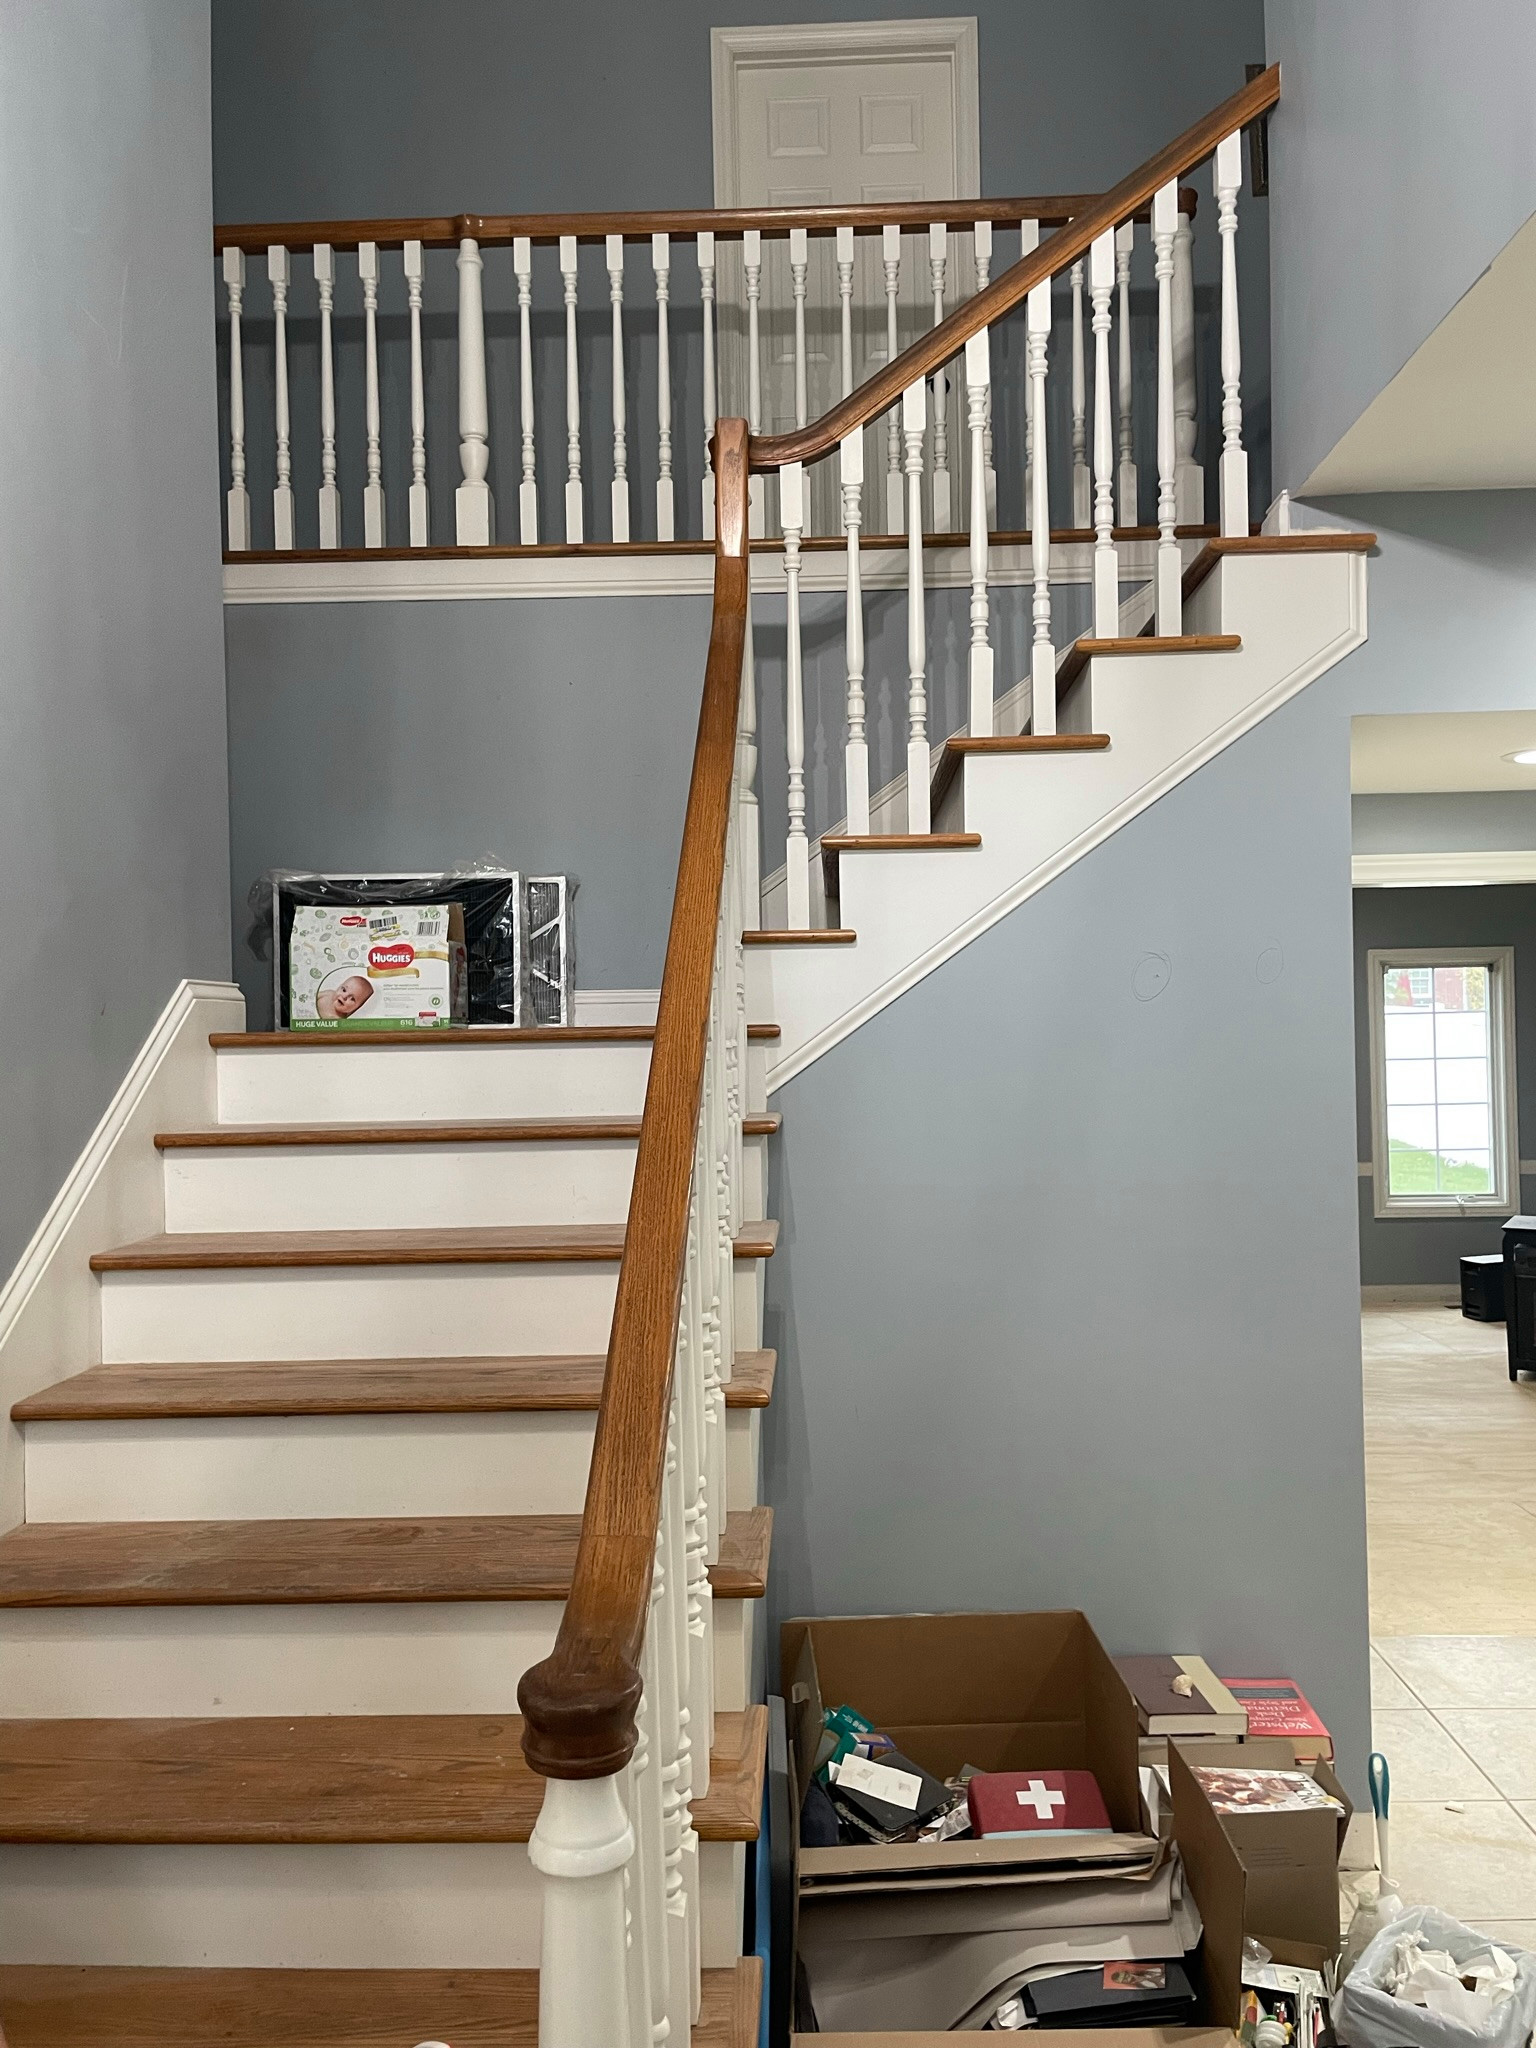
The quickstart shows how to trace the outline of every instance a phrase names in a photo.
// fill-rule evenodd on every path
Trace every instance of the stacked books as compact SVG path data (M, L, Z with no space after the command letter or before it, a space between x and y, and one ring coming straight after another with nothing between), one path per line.
M1232 1678L1221 1682L1246 1712L1247 1732L1254 1737L1277 1737L1290 1742L1299 1764L1320 1759L1332 1762L1333 1748L1330 1733L1293 1679L1279 1678Z
M1140 1760L1145 1766L1166 1763L1168 1738L1173 1737L1183 1742L1205 1740L1230 1742L1245 1739L1250 1729L1245 1707L1203 1659L1190 1653L1117 1657L1113 1661L1135 1702L1141 1733Z

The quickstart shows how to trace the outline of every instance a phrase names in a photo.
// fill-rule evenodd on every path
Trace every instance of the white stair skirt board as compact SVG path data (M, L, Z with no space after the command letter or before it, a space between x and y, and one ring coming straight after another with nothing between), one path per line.
M0 1405L7 1412L11 1404L100 1358L98 1284L87 1261L101 1246L153 1233L163 1228L163 1174L153 1139L157 1129L212 1121L215 1113L214 1057L207 1040L211 1031L239 1030L244 1024L244 1000L233 984L185 981L177 987L0 1295ZM23 1519L24 1483L21 1434L13 1429L0 1433L0 1528Z
M593 1261L107 1272L101 1275L101 1357L111 1363L195 1362L204 1360L599 1354L607 1351L618 1271L617 1261ZM760 1343L760 1290L754 1269L762 1261L736 1261L737 1342Z
M0 1963L169 1967L538 1968L542 1920L539 1883L524 1844L207 1845L30 1845L0 1847ZM745 1857L740 1843L701 1843L699 1849L702 1963L705 1968L727 1967L740 1955Z
M436 1228L622 1222L628 1214L637 1140L563 1140L303 1146L176 1148L165 1151L166 1228L169 1232ZM744 1152L760 1153L767 1140L758 1136L743 1139Z
M75 1422L31 1422L25 1425L27 1521L46 1522L307 1519L580 1514L583 1507L596 1419L595 1412L556 1412L201 1418ZM742 1509L757 1504L757 1409L726 1411L727 1508Z
M30 1609L0 1609L0 1715L25 1718L249 1716L347 1714L504 1714L515 1711L517 1685L524 1672L552 1651L564 1602L534 1600ZM718 1598L712 1601L715 1703L721 1712L744 1709L757 1660L761 1601Z
M791 1078L1359 645L1366 632L1366 566L1360 554L1223 557L1186 611L1186 631L1237 633L1244 643L1236 653L1190 653L1102 658L1091 662L1064 707L1064 729L1108 732L1108 751L1040 759L970 756L962 763L964 827L982 834L980 849L939 853L858 852L841 856L841 922L859 934L854 946L751 949L747 962L749 1007L781 1025L781 1037L770 1049L769 1090Z

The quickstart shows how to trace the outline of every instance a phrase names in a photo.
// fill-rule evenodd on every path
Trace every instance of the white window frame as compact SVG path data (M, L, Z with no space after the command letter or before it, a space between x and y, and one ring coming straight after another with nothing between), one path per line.
M1367 999L1369 1007L1374 1211L1377 1218L1406 1217L1506 1216L1518 1211L1520 1199L1518 1100L1515 1052L1515 967L1513 947L1449 948L1373 948L1367 954ZM1484 1196L1449 1197L1442 1195L1394 1196L1389 1193L1384 1034L1383 970L1388 967L1485 966L1489 971L1491 1102L1490 1158L1497 1178L1494 1191Z

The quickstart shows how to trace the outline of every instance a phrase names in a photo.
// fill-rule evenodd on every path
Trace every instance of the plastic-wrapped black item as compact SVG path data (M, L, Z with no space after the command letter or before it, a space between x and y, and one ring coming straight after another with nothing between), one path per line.
M463 907L469 990L469 1024L520 1026L524 1021L523 876L487 858L434 874L329 874L283 869L269 870L253 885L248 898L253 919L248 941L257 958L271 961L273 973L273 1018L278 1029L289 1024L289 945L297 905L348 906L457 902Z
M530 1025L568 1025L574 1021L574 945L569 905L577 886L572 878L564 876L529 877L524 883L524 945L527 970L525 989L525 1021Z

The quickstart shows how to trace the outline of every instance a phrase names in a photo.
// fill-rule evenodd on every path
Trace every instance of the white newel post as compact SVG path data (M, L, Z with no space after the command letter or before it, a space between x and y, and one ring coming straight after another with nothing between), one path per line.
M1237 219L1236 202L1242 176L1241 133L1234 132L1217 145L1213 174L1222 260L1221 336L1222 408L1222 449L1220 461L1220 523L1223 537L1246 536L1249 530L1247 457L1242 445L1242 409L1240 387L1241 355L1236 248Z
M1176 511L1172 294L1173 244L1177 218L1177 183L1167 183L1153 196L1152 225L1158 292L1157 432L1159 537L1156 562L1156 634L1176 637L1181 631L1181 563L1175 535Z
M853 389L852 304L855 252L855 235L852 226L839 226L834 233L840 309L841 344L841 396L848 397Z
M1031 683L1031 731L1037 736L1053 735L1056 729L1055 655L1051 631L1049 480L1046 398L1047 352L1052 320L1051 285L1047 278L1028 292L1026 317L1030 414L1033 454L1030 472L1030 518L1033 585Z
M287 345L287 311L291 274L290 253L285 246L271 246L268 250L268 276L273 298L274 328L275 431L274 550L287 551L294 547L294 518L291 479L291 435Z
M563 280L565 319L565 380L567 445L567 480L565 488L565 537L567 544L580 544L584 539L581 467L579 365L577 326L578 248L576 236L559 237L559 262Z
M1032 522L1033 487L1034 416L1028 381L1028 372L1026 359L1025 425L1024 508L1026 523ZM1039 221L1027 220L1021 223L1021 258L1033 253L1039 246ZM1026 345L1028 331L1026 323Z
M539 2031L540 2048L597 2048L597 2044L628 2042L630 2005L626 1957L625 1870L634 1851L634 1833L625 1807L622 1775L586 1780L549 1779L529 1845L529 1860L540 1874L542 1918Z
M746 229L743 233L743 263L748 321L748 423L750 435L755 436L761 432L760 299L761 294L762 240L760 229ZM748 539L762 539L765 531L765 490L763 476L754 473L749 480Z
M1138 478L1134 452L1133 425L1133 370L1130 285L1135 229L1133 221L1116 230L1115 247L1118 296L1118 446L1117 493L1119 523L1124 526L1135 526L1138 514Z
M1118 633L1119 589L1118 556L1113 536L1115 436L1112 410L1110 355L1111 305L1115 279L1115 236L1110 230L1094 240L1090 250L1089 273L1095 363L1093 436L1094 500L1094 634L1109 639Z
M805 822L803 659L800 605L801 543L804 521L804 466L793 462L780 469L780 520L783 531L786 584L786 737L788 805L788 828L786 853L787 929L807 929L810 923L808 843Z
M1196 344L1192 247L1192 225L1197 202L1195 193L1188 187L1180 189L1173 249L1173 323L1176 519L1178 524L1203 524L1205 487L1203 467L1194 459L1197 430Z
M970 563L969 733L973 737L992 736L994 729L994 659L989 637L988 562L988 484L984 445L990 393L990 331L983 329L967 341L965 355L970 455Z
M1080 260L1071 267L1069 275L1071 310L1071 376L1072 526L1084 530L1091 525L1091 475L1087 455L1086 428L1086 379L1083 310L1084 264Z
M458 415L462 480L455 492L455 533L458 546L487 546L494 541L494 508L488 482L488 411L482 283L482 258L477 240L466 236L460 240L456 262L459 282L458 325L459 392Z
M905 486L902 466L901 405L900 400L891 407L887 418L886 533L899 535L904 529ZM888 224L882 228L882 252L887 320L887 362L894 361L899 353L898 316L902 239L900 225Z
M628 542L630 535L630 510L626 447L626 408L622 312L623 300L624 244L622 235L609 234L605 239L605 256L610 288L612 377L611 394L613 429L613 470L611 488L611 539L616 543Z
M235 248L225 248L222 253L222 271L228 299L230 338L229 365L231 480L227 498L227 546L231 552L249 551L251 544L250 508L246 480L245 423L243 385L242 307L246 275L245 252Z
M334 248L328 244L316 244L312 255L319 305L319 356L321 448L321 481L318 493L319 546L324 550L339 548L341 540L341 502L337 480L333 329L335 270Z
M906 521L908 568L908 650L909 672L907 766L907 831L915 835L930 831L930 754L927 730L925 587L923 553L922 484L927 388L920 378L903 393L903 428L907 493Z
M840 476L847 559L846 602L846 708L845 777L847 832L860 836L869 832L869 780L864 673L865 658L860 555L861 497L864 478L863 430L855 429L840 443Z
M658 354L657 359L658 400L658 478L656 488L657 540L672 541L675 531L669 317L670 275L670 236L666 232L652 235L652 259L657 309Z
M948 448L948 376L945 367L940 367L932 378L934 471L932 485L933 530L936 534L953 531L952 503ZM929 256L935 328L943 321L948 241L947 225L933 222L929 229Z
M377 243L362 242L358 250L359 272L363 292L365 323L365 387L366 477L364 492L364 544L366 548L384 547L386 539L385 499L381 471L381 433L377 333L378 288L380 269Z
M789 230L789 248L794 330L794 388L795 420L797 428L807 425L808 409L806 343L806 301L808 262L808 231L802 228Z
M983 439L983 464L985 473L986 515L989 528L997 522L997 478L994 464L993 419L993 402L989 376L986 400ZM979 221L974 224L973 236L977 291L985 290L990 280L990 269L993 250L993 224L989 221Z
M531 237L516 237L513 242L513 261L519 307L521 479L519 486L519 540L522 545L536 545L538 538L538 514L534 412L533 363L531 340Z
M700 282L703 358L704 472L702 486L703 538L714 539L714 471L711 445L718 411L715 314L716 296L716 258L714 233L702 230L697 236L696 251Z
M413 548L429 545L430 517L426 464L424 377L421 327L424 283L424 251L419 239L404 242L404 272L407 283L410 326L410 383L412 450L412 480L408 496L409 543Z

